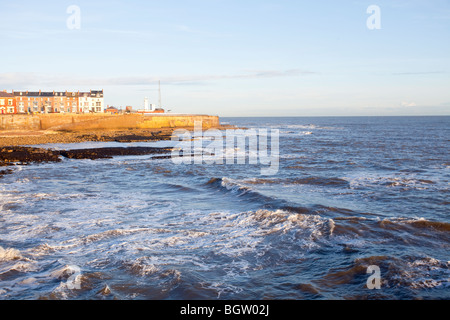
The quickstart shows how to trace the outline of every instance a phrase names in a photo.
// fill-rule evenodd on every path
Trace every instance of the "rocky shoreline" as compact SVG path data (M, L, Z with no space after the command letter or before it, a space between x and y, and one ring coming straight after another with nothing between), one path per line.
M167 129L155 130L147 129L134 129L130 130L106 130L84 131L75 132L35 131L28 131L24 132L18 131L0 132L0 147L13 146L23 146L47 144L58 143L102 142L138 142L153 141L170 140L173 129Z
M91 159L91 160L112 158L115 156L145 155L158 154L167 154L171 152L173 148L165 148L143 147L115 147L113 148L103 148L87 149L67 150L59 151L60 155L66 158L73 159Z
M13 146L24 146L48 144L61 144L87 142L123 142L121 143L170 140L173 132L174 128L163 128L159 129L139 129L117 130L62 131L50 131L46 130L28 131L4 131L0 130L0 147ZM226 125L222 125L214 129L222 130L231 129L236 129L232 126ZM184 129L191 130L194 128L175 128L177 129Z
M133 147L99 148L71 150L55 150L44 148L29 147L34 145L79 143L82 142L119 142L123 143L138 142L146 142L170 140L174 129L168 128L164 129L140 129L118 130L103 130L71 132L53 131L0 131L0 178L4 175L12 173L11 166L18 165L26 165L32 163L59 162L64 158L75 159L90 159L92 160L110 158L117 156L159 154L151 158L158 159L165 159L170 158L171 148ZM218 130L223 130L233 128L230 126L221 126ZM185 128L189 130L193 128Z
M62 157L70 159L89 159L93 160L100 159L108 159L117 156L144 155L153 155L157 154L154 159L170 158L171 148L137 147L96 148L90 149L62 150L54 150L42 148L26 147L17 146L19 147L0 147L0 167L8 167L0 171L0 177L13 172L10 166L19 165L27 165L33 163L62 162Z

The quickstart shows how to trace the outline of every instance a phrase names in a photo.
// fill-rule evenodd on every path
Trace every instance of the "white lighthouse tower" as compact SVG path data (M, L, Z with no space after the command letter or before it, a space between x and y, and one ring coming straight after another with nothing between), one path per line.
M150 111L149 108L149 102L147 97L145 97L144 100L144 111Z

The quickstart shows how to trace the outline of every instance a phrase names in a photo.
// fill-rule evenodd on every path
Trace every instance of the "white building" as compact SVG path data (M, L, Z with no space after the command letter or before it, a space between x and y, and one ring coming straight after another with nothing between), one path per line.
M80 92L79 95L79 112L86 113L92 112L95 113L100 113L104 111L104 99L103 90L95 91L97 90L92 90L89 92Z
M149 111L149 102L147 97L145 97L144 100L144 111Z

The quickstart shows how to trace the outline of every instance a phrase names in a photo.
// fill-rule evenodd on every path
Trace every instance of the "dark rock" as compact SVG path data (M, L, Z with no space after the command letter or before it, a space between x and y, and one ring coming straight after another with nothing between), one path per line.
M0 147L0 163L10 164L15 163L27 164L33 162L57 162L61 161L59 156L59 152L47 149L27 147L21 147L16 146L12 147Z
M164 148L142 147L130 147L126 148L117 147L113 148L106 148L86 149L68 150L60 151L60 154L64 157L72 159L89 159L93 160L98 159L112 158L114 156L144 155L157 154L166 154L171 152L172 148Z

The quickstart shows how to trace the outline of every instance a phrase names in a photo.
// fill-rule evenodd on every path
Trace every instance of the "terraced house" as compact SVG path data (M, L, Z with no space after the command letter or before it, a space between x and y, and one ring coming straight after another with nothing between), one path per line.
M12 114L17 113L16 102L14 95L5 91L1 92L0 93L0 114Z
M49 92L44 92L40 90L35 92L27 91L12 91L12 93L7 93L6 91L0 92L0 114L29 113L100 113L104 112L104 105L103 90L92 90L89 92L68 92L70 91L60 92L55 91ZM2 110L2 102L5 103Z
M86 113L89 112L99 113L104 111L104 107L103 90L99 91L95 91L91 90L90 92L83 93L79 93L79 104L80 112Z

